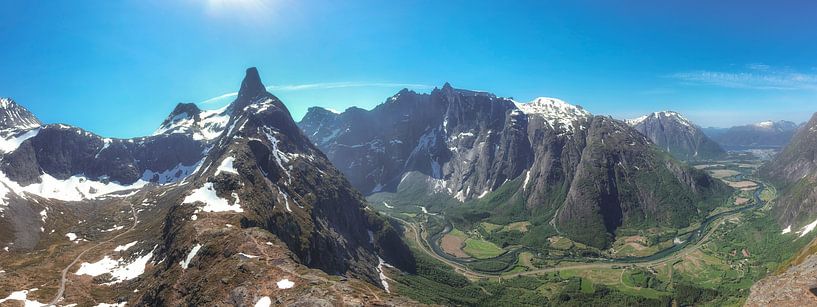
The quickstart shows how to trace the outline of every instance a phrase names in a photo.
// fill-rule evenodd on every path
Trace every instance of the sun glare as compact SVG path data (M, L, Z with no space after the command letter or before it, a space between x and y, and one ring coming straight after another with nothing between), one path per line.
M207 13L214 15L218 15L234 13L245 13L255 15L262 15L270 10L273 2L273 0L207 0Z

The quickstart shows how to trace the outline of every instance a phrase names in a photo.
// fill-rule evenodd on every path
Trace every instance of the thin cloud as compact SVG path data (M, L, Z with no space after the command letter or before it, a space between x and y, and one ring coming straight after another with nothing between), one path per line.
M344 88L367 87L405 88L424 89L429 89L434 87L432 86L423 84L407 83L374 82L331 82L327 83L317 83L293 85L275 85L267 86L267 90L286 91L313 90L318 89L331 89Z
M742 71L731 72L702 70L676 73L669 76L669 77L689 84L706 85L730 88L752 89L765 90L817 90L817 74L811 73L803 73L787 69L779 69L763 64L750 64Z
M208 104L217 102L225 99L237 97L238 93L237 92L233 92L210 98L205 100L200 103L204 104Z
M322 90L331 89L376 87L379 88L399 88L422 89L430 89L434 87L430 85L413 83L372 82L327 82L325 83L316 83L289 85L272 85L265 87L269 91L294 91L317 90ZM239 94L236 92L232 92L204 100L201 104L209 104L219 102L228 99L234 99Z

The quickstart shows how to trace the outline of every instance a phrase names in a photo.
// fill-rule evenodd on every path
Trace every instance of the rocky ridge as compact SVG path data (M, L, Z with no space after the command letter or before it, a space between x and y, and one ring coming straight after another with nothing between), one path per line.
M0 297L22 297L32 302L68 304L104 301L132 305L223 304L251 305L264 300L286 304L414 304L388 293L387 271L414 271L414 260L394 227L365 206L365 200L298 129L285 106L264 88L255 68L248 69L237 99L227 107L210 114L190 104L179 104L154 136L131 139L107 139L81 129L63 125L45 125L2 156L2 179L6 199L0 209L0 238L5 254L0 263ZM59 285L52 274L64 268L66 273ZM26 266L18 263L21 258L28 258ZM210 116L227 117L208 122Z

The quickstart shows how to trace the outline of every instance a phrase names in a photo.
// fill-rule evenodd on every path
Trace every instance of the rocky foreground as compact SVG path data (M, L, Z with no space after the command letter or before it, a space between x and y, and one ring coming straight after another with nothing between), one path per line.
M812 255L806 259L803 263L790 268L784 273L779 275L766 277L755 284L751 289L751 293L745 306L817 306L817 294L812 291L817 291L817 255Z

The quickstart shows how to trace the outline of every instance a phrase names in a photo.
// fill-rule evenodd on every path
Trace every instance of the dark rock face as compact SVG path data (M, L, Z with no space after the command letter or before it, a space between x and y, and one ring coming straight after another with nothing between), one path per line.
M515 218L549 220L561 232L583 242L599 246L606 245L619 227L637 227L649 225L684 225L698 216L698 209L708 211L706 203L729 191L726 186L673 160L657 151L652 143L626 124L604 117L593 116L583 109L552 98L539 98L525 105L486 93L454 89L448 84L426 95L403 90L369 112L353 107L338 115L320 108L312 108L298 125L359 190L368 192L395 191L408 172L420 172L428 177L428 193L439 193L464 202L478 199L511 181L518 182L511 194L523 200L526 213L516 213ZM495 215L512 210L497 204ZM662 193L671 193L676 199L665 198Z
M701 129L679 114L671 111L665 111L663 112L657 112L635 119L626 121L635 129L647 137L660 148L664 149L678 159L687 160L697 160L714 159L723 157L726 153L718 144L705 135Z
M40 176L44 172L58 179L66 179L74 175L82 174L88 178L114 181L123 184L131 184L140 179L157 182L157 178L143 178L143 175L169 170L180 164L184 166L193 166L204 156L205 143L180 135L171 134L152 137L132 139L106 139L81 129L62 125L48 125L41 128L37 135L25 141L14 151L3 156L0 168L9 178L23 185L40 182Z
M756 124L732 127L719 132L711 136L715 141L724 146L731 147L781 147L786 145L790 141L797 131L798 125L792 122L786 121L765 121Z
M386 190L394 190L405 172L418 171L435 179L445 179L447 183L444 189L459 192L462 199L478 196L480 192L496 188L506 180L519 176L532 160L531 151L522 149L528 143L525 126L527 119L523 116L512 115L511 110L516 109L512 101L483 93L455 90L449 84L440 89L436 89L430 94L418 94L404 89L370 112L353 107L340 114L334 114L319 108L312 108L301 123L306 133L327 155L358 189L367 192ZM494 149L494 144L515 144L521 142L523 146L502 147L498 153ZM513 118L521 118L515 126L505 125Z
M763 166L760 170L761 175L772 181L779 189L779 197L773 210L777 216L780 223L784 227L792 225L792 229L799 229L799 226L812 222L817 213L817 206L813 205L817 202L817 113L794 135L789 144L771 161Z

